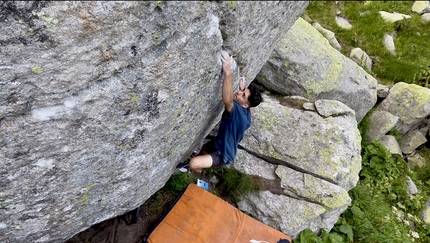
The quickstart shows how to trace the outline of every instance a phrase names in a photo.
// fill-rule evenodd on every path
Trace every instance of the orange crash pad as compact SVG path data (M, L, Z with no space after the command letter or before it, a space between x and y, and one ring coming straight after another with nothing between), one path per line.
M194 184L190 184L162 220L158 224L147 236L146 243L209 243L265 243L292 242L290 237L277 230L266 225L259 221L252 218L218 197Z

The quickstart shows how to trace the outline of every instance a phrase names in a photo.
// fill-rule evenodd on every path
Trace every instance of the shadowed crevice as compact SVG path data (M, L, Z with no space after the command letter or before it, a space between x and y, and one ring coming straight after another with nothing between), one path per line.
M324 180L333 184L339 186L339 183L331 179L327 178L315 173L310 172L304 169L292 164L285 161L266 156L247 149L240 145L239 144L238 148L243 150L252 155L267 162L271 164L278 165L286 166L287 167L305 174L308 174L314 177L319 179Z

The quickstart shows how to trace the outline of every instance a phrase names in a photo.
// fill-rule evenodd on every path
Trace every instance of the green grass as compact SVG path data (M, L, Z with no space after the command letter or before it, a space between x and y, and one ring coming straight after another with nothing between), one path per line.
M365 51L372 59L375 63L372 74L377 78L380 83L390 85L400 81L410 83L415 83L424 86L430 78L429 62L430 50L430 23L421 23L421 18L418 14L411 11L413 1L373 1L369 4L364 4L364 1L339 1L339 5L335 5L335 1L311 1L304 14L308 16L315 22L320 23L323 27L333 31L342 47L341 52L348 57L352 48L359 47ZM394 24L385 22L380 15L379 11L404 13L413 17L399 21ZM385 33L392 33L396 32L395 44L397 56L393 56L387 51L383 45L383 37ZM337 26L335 22L335 17L338 11L340 11L339 15L347 19L354 26L349 30L344 30ZM429 69L428 74L421 74Z
M401 133L398 131L396 127L394 127L386 134L389 135L390 135L394 137L397 141L401 140L402 136L403 137Z
M369 145L363 147L362 153L363 163L362 171L360 173L360 180L355 188L349 191L352 202L348 208L340 217L337 223L331 232L327 233L323 231L318 235L313 235L308 232L303 232L295 242L360 242L367 243L418 242L430 242L430 229L421 219L421 213L429 194L427 187L421 182L429 179L430 165L425 168L421 168L419 172L415 172L408 169L407 164L400 156L392 156L390 153L383 145L376 141L372 141ZM417 195L412 196L408 196L406 185L406 176L410 176L416 184L420 191ZM351 241L346 230L342 230L342 227L351 227L353 240ZM323 239L326 234L331 234L337 239L332 241ZM414 238L412 234L419 234L419 238ZM429 151L426 151L427 155L430 155ZM410 224L414 225L411 229Z
M194 183L196 182L197 178L194 173L174 173L169 180L168 180L163 188L163 190L170 191L174 193L178 193L178 194L184 190L189 184Z
M210 168L205 171L208 177L216 176L220 180L217 184L215 189L216 193L223 197L236 204L240 201L240 197L243 195L261 190L261 184L258 179L259 178L249 176L234 169L222 168Z

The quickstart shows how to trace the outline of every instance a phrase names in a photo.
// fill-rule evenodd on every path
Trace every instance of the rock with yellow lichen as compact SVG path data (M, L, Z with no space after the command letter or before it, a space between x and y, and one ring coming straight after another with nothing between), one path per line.
M377 110L381 110L389 112L393 115L399 117L399 120L396 125L397 130L402 134L406 134L408 131L413 130L422 124L430 114L430 89L413 84L408 84L403 82L399 82L392 87L388 95L376 108Z
M256 80L269 90L284 95L299 95L312 100L325 99L337 100L340 101L355 111L358 123L375 104L377 100L377 81L362 68L352 60L342 54L330 45L327 39L310 24L303 19L299 18L287 33L285 34L272 53L270 57L257 76Z
M278 184L282 192L263 191L253 195L247 195L239 203L239 208L249 212L261 221L266 223L271 222L275 227L290 235L294 238L306 227L316 232L323 228L327 230L331 229L337 221L340 214L347 208L351 201L348 191L354 187L358 181L358 175L361 168L361 136L358 130L354 111L341 102L333 100L318 100L314 102L315 110L304 109L303 106L313 102L296 97L286 97L279 99L272 97L264 96L265 102L256 107L251 128L246 133L244 138L240 144L242 148L233 166L238 170L252 175L259 176ZM276 203L277 210L267 210L268 198Z

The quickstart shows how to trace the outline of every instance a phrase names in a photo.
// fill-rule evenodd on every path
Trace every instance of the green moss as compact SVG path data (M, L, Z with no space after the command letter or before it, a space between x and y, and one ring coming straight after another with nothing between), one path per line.
M398 131L396 127L393 127L387 134L392 136L398 141L402 139L402 134Z
M274 147L268 144L266 144L267 146L265 150L265 153L271 157L275 159L281 160L282 158L282 157L274 148Z
M159 35L157 34L153 34L154 39L159 39Z
M79 202L81 205L85 205L88 204L89 200L88 193L89 193L89 189L90 190L96 185L93 183L88 185L87 185L85 189L86 189L86 190L81 197L79 201Z
M94 183L87 185L86 188L87 191L93 188L95 185Z
M57 21L59 20L55 18L52 20L52 24L55 26L57 26L59 21Z
M338 208L348 204L347 198L349 198L349 196L347 192L345 191L338 194L328 196L320 199L324 206L325 208L326 206L327 210Z
M40 66L36 66L32 68L31 71L36 74L40 74L43 73L44 69Z
M267 79L266 75L262 74L264 75L261 75L261 77L262 81L266 81Z
M133 102L137 102L139 97L140 96L138 96L134 94L133 93L130 97L130 100Z
M182 115L183 109L184 106L181 106L175 113L169 124L170 128L171 127L176 123L176 119L181 113Z
M87 192L85 192L81 197L79 201L79 204L84 205L88 204L88 200L89 201Z
M304 207L303 211L303 218L306 219L311 219L315 218L315 215L320 215L327 211L322 207L318 207L321 210L317 210L317 208L316 209L315 204L304 204L303 207Z
M43 12L38 12L38 13L34 11L32 13L33 15L38 17L40 19L48 23L50 23L54 25L55 26L57 26L58 22L59 22L58 19L45 16L45 13Z
M230 9L238 7L237 6L237 1L229 1L227 5L227 7Z

